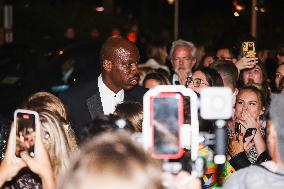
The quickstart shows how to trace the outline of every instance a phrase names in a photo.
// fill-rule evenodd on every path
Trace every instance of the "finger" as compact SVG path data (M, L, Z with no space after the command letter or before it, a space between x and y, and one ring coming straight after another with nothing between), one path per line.
M6 152L5 154L9 157L10 157L14 156L16 148L16 128L15 123L14 121L11 125L11 128L9 136L8 143L7 147Z
M254 143L249 143L248 146L248 151L251 151L254 145Z
M35 146L35 156L39 156L42 148L43 146L41 134L41 121L40 123L39 119L36 119L36 131Z
M248 137L245 139L245 145L247 145L253 141L254 135L252 135Z
M20 153L20 156L22 160L26 163L28 167L33 167L34 163L33 157L32 159L26 151L24 151Z
M247 127L247 123L243 120L239 120L239 123L245 127L246 129Z

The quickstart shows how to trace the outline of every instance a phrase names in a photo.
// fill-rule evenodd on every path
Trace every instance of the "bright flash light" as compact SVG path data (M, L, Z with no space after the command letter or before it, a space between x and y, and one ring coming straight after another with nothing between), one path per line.
M104 11L104 7L100 6L98 7L96 7L96 11L99 12L103 12Z
M239 13L238 12L234 12L234 16L237 17L239 17Z
M65 52L62 50L60 50L59 53L61 55Z

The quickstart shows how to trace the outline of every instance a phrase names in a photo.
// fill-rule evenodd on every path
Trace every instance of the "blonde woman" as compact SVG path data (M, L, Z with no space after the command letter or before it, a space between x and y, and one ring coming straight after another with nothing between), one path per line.
M77 142L74 131L71 126L68 118L66 109L63 103L59 98L52 94L47 92L37 92L32 95L24 102L23 107L23 108L33 110L39 112L39 113L46 110L52 112L58 116L59 116L64 125L64 131L67 137L68 142L72 148L72 152L77 150Z

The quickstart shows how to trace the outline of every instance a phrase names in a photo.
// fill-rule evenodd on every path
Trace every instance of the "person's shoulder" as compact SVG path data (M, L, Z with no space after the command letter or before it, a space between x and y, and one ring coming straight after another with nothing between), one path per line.
M140 86L136 86L134 87L130 90L125 91L126 95L126 96L125 100L128 101L136 101L141 103L142 105L143 101L143 97L144 95L147 91L147 89L143 87Z
M81 98L91 96L93 93L98 91L98 81L96 80L92 80L87 82L81 83L78 85L74 86L66 91L60 94L59 95L60 98L64 100L65 99L72 98L83 97Z
M245 179L249 173L250 172L251 166L241 169L234 173L230 176L229 177L226 181L223 187L224 189L228 189L230 188L234 189L241 188L241 186L239 185L243 184Z
M138 85L134 87L130 90L127 90L126 92L131 95L138 96L142 96L149 90L145 88Z

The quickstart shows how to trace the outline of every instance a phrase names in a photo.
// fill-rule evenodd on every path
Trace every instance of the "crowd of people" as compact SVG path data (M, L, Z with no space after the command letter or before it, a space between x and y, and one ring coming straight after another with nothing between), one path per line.
M20 108L38 112L39 118L35 124L36 132L34 152L34 157L30 157L24 149L18 158L15 154L16 142L16 124L1 118L0 148L0 187L5 189L20 188L66 189L79 188L85 189L90 188L139 188L147 189L174 188L180 189L195 188L211 188L220 186L226 188L284 188L284 124L282 120L284 113L284 46L280 45L277 50L275 71L267 70L267 66L258 56L257 51L254 57L248 57L234 54L229 47L220 47L215 54L206 54L199 61L197 57L198 50L192 42L180 39L173 42L168 55L166 47L160 44L153 44L149 45L148 61L144 64L140 63L140 55L138 47L133 43L120 36L111 36L103 43L100 53L101 74L95 80L75 86L56 96L47 92L36 92L24 101ZM162 171L162 162L152 157L150 153L144 150L137 134L142 133L143 111L143 95L157 85L181 85L194 91L198 96L203 87L228 87L232 92L233 115L227 122L227 161L221 165L214 164L210 155L215 153L209 147L200 146L200 153L206 160L206 166L203 175L199 178L184 170L174 174ZM212 133L214 129L211 121L205 121L200 119L200 128ZM184 119L186 124L190 113L190 100L184 98ZM268 72L273 72L274 80L268 77ZM166 64L168 59L172 65Z

